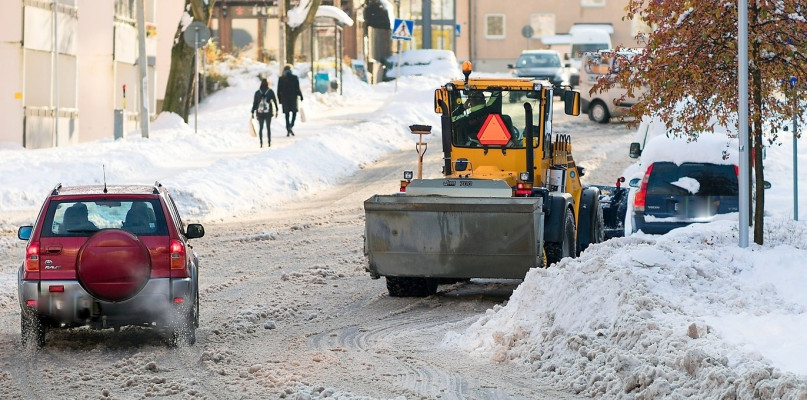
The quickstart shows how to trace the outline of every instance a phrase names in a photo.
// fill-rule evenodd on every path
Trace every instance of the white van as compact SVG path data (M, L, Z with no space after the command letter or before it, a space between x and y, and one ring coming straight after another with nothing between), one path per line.
M572 70L571 85L576 88L579 84L579 71L581 67L581 62L583 54L590 52L595 52L612 48L611 35L613 28L609 26L596 25L576 24L571 28L569 33L570 39L570 52L568 55L569 66Z
M587 113L590 119L599 123L608 123L611 117L619 117L625 115L628 110L644 92L643 90L634 90L633 97L627 97L623 100L619 101L622 96L626 94L627 90L619 86L615 86L608 90L601 93L589 93L601 76L612 75L616 72L614 68L615 61L621 57L630 59L639 52L635 50L624 50L617 52L610 50L601 51L584 54L581 61L582 65L579 71L580 76L579 89L581 96L581 112Z

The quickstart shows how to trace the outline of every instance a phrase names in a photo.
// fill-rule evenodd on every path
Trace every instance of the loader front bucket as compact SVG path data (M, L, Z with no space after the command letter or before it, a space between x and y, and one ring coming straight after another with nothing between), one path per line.
M492 278L523 279L530 268L542 265L543 231L542 198L505 198L391 195L376 195L365 201L365 251L369 259L369 272L374 276L449 278Z

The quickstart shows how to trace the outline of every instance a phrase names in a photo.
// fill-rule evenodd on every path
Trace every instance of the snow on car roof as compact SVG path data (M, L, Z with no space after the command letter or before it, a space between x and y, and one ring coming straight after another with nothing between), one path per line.
M689 162L700 162L718 164L739 165L739 155L738 140L722 133L704 132L699 135L696 141L683 137L675 137L659 136L649 139L642 152L641 162L644 166L656 162L663 161L672 162L678 165Z
M659 117L644 117L637 129L635 136L635 141L641 143L642 153L640 160L642 165L648 165L653 162L662 161L674 162L679 165L688 162L705 162L719 164L739 165L739 143L735 132L730 128L716 124L708 131L699 132L696 139L685 137L675 137L669 131L665 123Z

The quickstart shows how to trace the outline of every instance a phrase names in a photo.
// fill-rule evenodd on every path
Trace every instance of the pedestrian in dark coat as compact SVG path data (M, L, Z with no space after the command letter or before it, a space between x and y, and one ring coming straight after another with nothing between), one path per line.
M298 77L293 74L291 69L292 65L286 64L282 75L278 80L278 98L283 108L287 132L287 136L294 136L293 130L298 110L298 105L297 101L298 95L301 102L303 100Z
M261 81L260 88L255 92L251 112L257 119L259 123L259 134L260 146L263 147L263 136L262 132L265 123L267 132L267 147L271 147L271 129L270 124L272 116L276 115L279 110L277 100L274 91L269 88L269 81L264 77Z

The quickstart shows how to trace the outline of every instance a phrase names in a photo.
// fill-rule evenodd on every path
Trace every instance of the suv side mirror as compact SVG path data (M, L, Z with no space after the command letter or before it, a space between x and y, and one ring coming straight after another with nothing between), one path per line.
M192 223L194 224L189 224L187 227L186 233L186 237L189 239L200 238L204 236L205 232L203 226L200 224Z
M513 64L507 64L507 68L510 69L515 69L515 65Z
M629 155L631 158L638 158L642 155L642 151L640 147L640 143L636 142L634 142L630 144Z
M22 240L29 240L31 236L33 230L33 226L23 226L18 229L18 238Z
M638 188L639 186L640 179L638 178L634 178L630 180L629 185L631 187Z
M772 185L769 181L765 180L763 182L763 188L765 189L769 189L773 186Z

